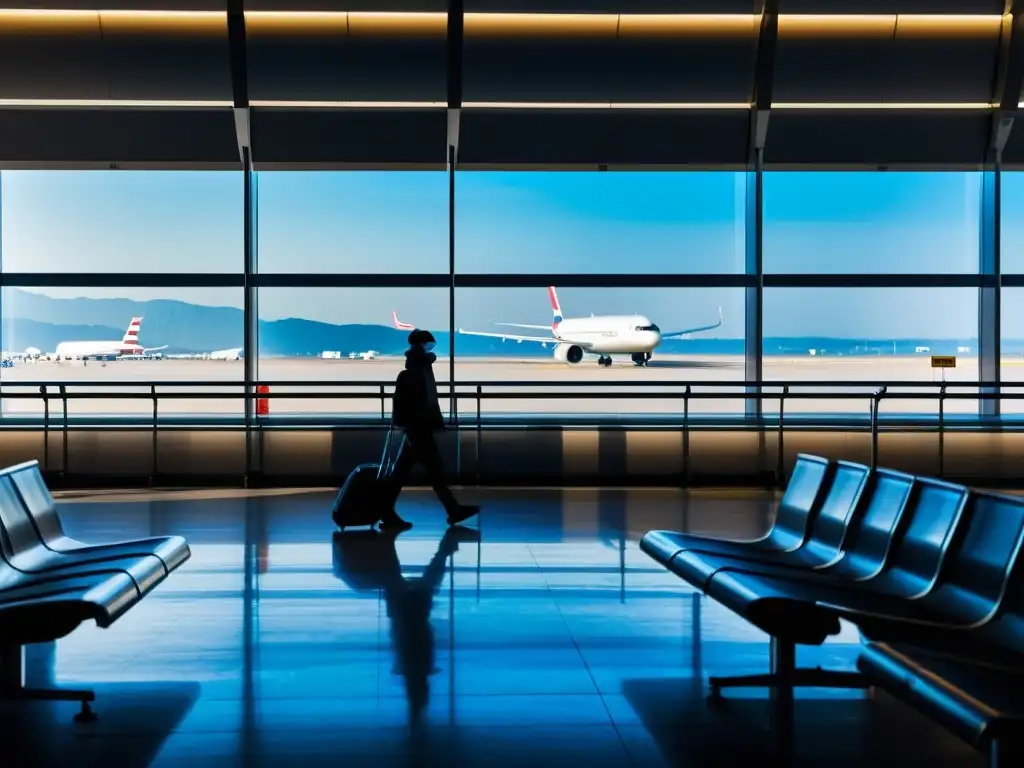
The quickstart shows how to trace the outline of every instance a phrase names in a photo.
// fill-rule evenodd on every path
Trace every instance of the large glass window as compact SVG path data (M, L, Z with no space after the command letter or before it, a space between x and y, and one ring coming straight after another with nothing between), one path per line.
M69 273L237 273L243 271L243 174L239 172L146 171L4 171L0 176L2 211L2 267L4 272Z
M977 273L980 229L981 173L960 172L799 172L777 171L764 174L764 209L763 213L764 265L765 273L878 274Z
M1019 385L1014 387L1006 387L1003 392L1024 395L1024 288L1004 288L1002 292L1001 345L1001 378L1004 383ZM1006 414L1024 414L1024 399L1003 398L1001 411Z
M764 376L767 381L792 382L825 382L825 386L794 388L794 399L786 402L787 411L868 413L868 394L879 385L896 382L976 382L978 378L977 347L977 289L970 288L773 288L764 291ZM937 400L901 400L891 396L882 406L882 413L937 413ZM978 412L976 399L946 402L946 413ZM932 355L956 356L955 369L933 369ZM796 392L820 391L836 397L827 399L798 399ZM768 401L765 409L777 409L778 402ZM892 395L910 390L889 387ZM972 392L966 389L950 387L950 392Z
M0 370L0 380L4 385L4 414L41 415L46 405L38 386L47 382L51 415L61 413L60 386L70 395L67 402L69 415L110 414L153 414L151 387L156 382L162 415L201 413L210 415L243 413L243 400L194 396L214 392L240 394L244 374L241 351L243 334L242 288L4 288L2 294L2 328L3 356L11 365ZM224 387L187 387L174 382L223 381ZM173 394L186 394L192 397L174 399Z
M457 333L455 351L456 375L459 391L472 395L478 390L483 394L481 416L527 412L552 415L595 414L682 414L685 386L691 383L694 392L735 392L736 398L692 400L693 412L725 412L742 410L741 388L720 385L744 379L743 354L744 303L742 289L586 288L555 289L554 298L545 287L531 288L462 288L456 294ZM460 400L460 415L475 416L477 405L471 396ZM531 382L534 386L517 386L515 382ZM610 359L611 365L601 365L601 358ZM671 335L687 331L685 338Z
M440 383L449 381L448 349L449 291L443 288L262 288L258 294L259 330L258 376L261 382L272 386L271 413L341 413L375 415L382 414L382 386L389 393L398 373L404 368L408 333L413 326L430 330L437 339L435 377ZM316 392L324 397L305 399L286 397L293 392ZM384 400L384 411L390 415L390 399ZM442 396L440 406L447 412L447 399Z
M1001 268L1004 273L1024 273L1024 172L1006 172L1001 175L1002 208L1001 213Z
M724 274L744 271L745 184L743 174L724 172L465 172L459 173L456 182L456 269L464 273L560 273L564 274L607 273Z
M449 269L449 212L448 173L432 171L289 172L261 172L257 179L258 213L259 271L270 273L447 273Z

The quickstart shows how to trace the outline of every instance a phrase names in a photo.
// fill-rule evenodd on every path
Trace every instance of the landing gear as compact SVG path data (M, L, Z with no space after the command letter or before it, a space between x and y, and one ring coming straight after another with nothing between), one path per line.
M649 351L645 353L632 353L631 358L635 365L641 367L646 367L652 355Z
M610 367L612 364L612 357L603 355L599 357L598 362L599 365L605 367Z

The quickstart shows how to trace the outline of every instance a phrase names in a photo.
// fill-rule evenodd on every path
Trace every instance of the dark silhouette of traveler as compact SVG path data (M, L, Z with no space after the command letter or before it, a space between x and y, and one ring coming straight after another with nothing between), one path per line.
M392 477L393 489L392 503L383 516L380 527L385 530L398 531L410 529L413 525L401 518L393 507L415 464L419 463L425 470L430 484L447 511L447 521L450 526L460 523L479 513L479 507L460 504L445 483L443 461L434 434L445 429L445 422L439 406L436 382L432 366L437 359L432 350L436 342L430 331L417 329L409 333L405 367L396 380L392 419L393 427L404 431Z
M395 548L396 532L335 532L334 537L334 574L355 590L381 589L384 593L395 660L393 671L404 677L410 716L410 725L418 726L429 700L429 677L437 671L434 666L436 656L435 635L430 620L434 597L438 591L445 574L447 559L458 550L459 543L478 540L479 532L462 527L454 527L445 532L433 557L419 578L405 579Z

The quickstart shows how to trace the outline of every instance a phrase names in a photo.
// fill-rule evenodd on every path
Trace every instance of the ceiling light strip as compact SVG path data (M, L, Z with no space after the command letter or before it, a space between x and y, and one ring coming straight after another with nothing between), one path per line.
M462 106L467 109L512 110L613 110L636 111L649 110L680 111L749 110L752 105L746 102L543 102L465 101ZM86 99L0 99L0 107L57 108L172 108L184 109L232 108L231 100L150 100ZM886 110L915 111L987 111L995 109L995 105L983 102L776 102L771 107L778 110L857 111ZM291 109L444 109L447 102L440 100L428 101L282 100L252 100L250 106L258 108Z

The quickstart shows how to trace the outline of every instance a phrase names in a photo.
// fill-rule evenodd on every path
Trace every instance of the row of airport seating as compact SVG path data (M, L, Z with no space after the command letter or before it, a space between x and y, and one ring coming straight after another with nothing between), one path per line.
M35 460L0 471L0 700L80 701L82 709L74 718L82 723L96 718L89 704L96 698L90 690L34 689L24 687L23 661L25 644L59 640L90 619L103 628L108 628L191 556L184 538L173 536L94 545L87 545L66 536L55 505Z
M801 454L797 460L771 530L760 540L740 542L666 531L649 531L639 545L652 559L772 637L772 673L709 679L712 698L726 687L767 687L790 691L799 686L884 689L956 733L990 756L991 765L1024 765L1024 588L1024 498L973 490L947 482ZM856 672L797 668L795 660L796 645L819 645L840 631L840 619L856 625L863 641Z

